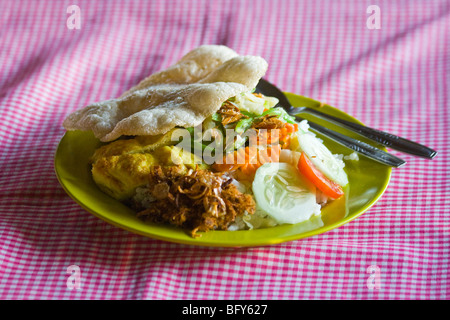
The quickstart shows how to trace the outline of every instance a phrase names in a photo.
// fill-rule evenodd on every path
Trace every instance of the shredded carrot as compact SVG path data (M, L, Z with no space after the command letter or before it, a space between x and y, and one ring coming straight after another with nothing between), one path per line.
M216 162L212 167L215 171L227 172L239 170L244 174L248 176L254 175L257 169L265 163L270 162L278 162L280 154L281 148L279 145L277 145L264 149L259 149L247 147L239 149L231 153L224 157L222 164Z
M298 125L287 123L280 129L274 129L266 130L258 129L257 136L258 145L263 147L260 150L255 147L247 147L238 149L235 151L228 154L222 159L221 163L217 163L213 164L212 169L221 172L230 172L240 170L245 175L250 177L254 175L257 169L265 163L270 162L278 162L281 149L289 147L292 133L298 131Z
M272 144L279 143L283 149L289 148L291 140L291 133L298 131L298 125L294 124L286 123L284 127L280 129L275 129L270 130L266 131L262 131L258 133L258 139L259 137L258 143L260 143L260 140L267 141L268 145ZM278 130L274 132L273 130Z

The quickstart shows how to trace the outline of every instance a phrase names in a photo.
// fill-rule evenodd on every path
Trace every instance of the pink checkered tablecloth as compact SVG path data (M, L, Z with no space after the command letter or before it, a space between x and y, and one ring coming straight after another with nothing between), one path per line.
M0 0L0 299L377 299L450 299L450 203L449 146L450 0L300 1L259 0L135 1L30 1ZM62 121L71 112L93 102L116 97L148 75L169 66L187 52L201 44L225 44L240 53L263 56L269 63L267 78L284 90L313 98L339 108L371 126L403 136L436 149L440 154L432 161L396 153L409 162L405 167L393 170L389 187L379 202L359 218L337 229L310 238L255 248L220 248L192 246L166 242L139 236L106 223L84 210L63 191L54 173L54 152L64 133ZM81 288L67 286L69 266L79 266ZM367 285L372 270L376 270L379 281L376 286ZM376 11L367 10L372 4L380 9L379 19L370 20Z

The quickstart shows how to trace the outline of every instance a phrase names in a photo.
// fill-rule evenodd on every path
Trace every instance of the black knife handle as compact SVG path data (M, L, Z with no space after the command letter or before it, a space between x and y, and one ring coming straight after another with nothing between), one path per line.
M437 155L436 151L428 147L401 137L383 131L368 127L352 122L329 115L310 108L302 108L303 112L309 113L332 121L343 125L351 129L355 132L376 142L393 149L406 153L425 158L431 159Z
M376 161L389 166L398 167L396 168L403 166L407 162L399 158L386 152L361 141L354 139L310 121L308 121L309 126L313 129L327 136L335 141L340 144L366 156ZM300 120L304 120L302 118L296 117Z

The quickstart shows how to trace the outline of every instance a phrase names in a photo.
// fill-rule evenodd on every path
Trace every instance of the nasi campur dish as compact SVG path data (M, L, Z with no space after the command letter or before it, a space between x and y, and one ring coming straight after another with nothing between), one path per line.
M226 46L205 45L191 51L175 64L165 70L153 74L117 98L90 105L69 115L62 124L68 130L89 130L103 143L91 157L93 180L103 192L131 207L142 220L181 227L195 237L201 232L213 230L243 230L299 223L318 215L325 204L344 195L343 188L348 182L342 159L331 153L309 129L306 121L300 122L277 106L277 99L256 93L255 87L269 66L263 58L255 56L241 56Z

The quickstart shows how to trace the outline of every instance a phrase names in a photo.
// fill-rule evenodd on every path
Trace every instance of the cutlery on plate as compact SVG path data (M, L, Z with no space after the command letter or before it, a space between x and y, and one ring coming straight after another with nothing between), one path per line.
M306 107L293 107L288 100L282 91L266 80L261 79L256 88L256 92L269 96L276 97L279 101L279 106L283 107L289 114L294 116L299 120L304 120L297 114L307 113L331 121L373 141L398 151L429 159L434 158L438 152L428 147L395 135L332 116L314 109ZM405 161L386 152L361 141L344 135L328 128L319 125L309 120L307 121L312 129L325 135L337 142L345 146L374 160L390 166L399 167L405 164Z

